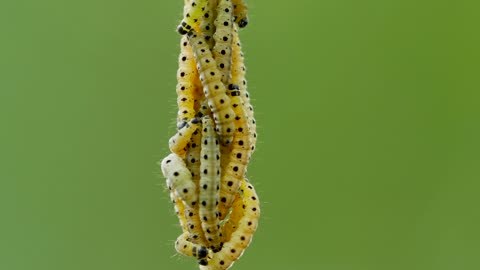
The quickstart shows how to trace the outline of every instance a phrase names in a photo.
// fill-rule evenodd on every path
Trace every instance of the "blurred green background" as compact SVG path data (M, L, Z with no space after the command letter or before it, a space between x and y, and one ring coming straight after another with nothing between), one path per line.
M248 173L262 200L262 219L253 243L233 269L323 269L334 270L435 269L480 269L480 142L480 64L479 5L474 1L297 0L293 1L250 1L250 25L240 32L247 63L249 88L255 108L259 137L257 149ZM66 0L1 0L0 9L0 270L114 270L196 269L194 260L176 255L172 244L180 232L157 162L168 154L167 140L175 132L176 100L175 89L179 36L174 30L181 18L183 1Z

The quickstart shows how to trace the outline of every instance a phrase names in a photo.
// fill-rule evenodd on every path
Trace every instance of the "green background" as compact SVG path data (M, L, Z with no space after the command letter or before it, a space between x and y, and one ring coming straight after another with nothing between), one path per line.
M480 142L480 75L479 6L473 1L430 1L340 0L250 1L250 25L240 32L247 63L249 88L255 109L259 138L256 152L247 174L256 187L262 202L261 222L252 244L232 269L324 269L333 270L436 269L480 269ZM0 9L0 270L114 270L196 269L194 260L176 255L172 244L180 232L157 162L168 154L167 140L175 131L176 101L175 89L179 36L174 30L181 18L183 1L148 0L144 1L108 0L66 1L1 0Z

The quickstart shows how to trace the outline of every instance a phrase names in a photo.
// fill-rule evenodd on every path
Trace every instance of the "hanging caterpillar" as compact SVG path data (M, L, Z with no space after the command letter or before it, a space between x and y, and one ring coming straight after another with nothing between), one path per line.
M216 8L218 4L218 0L209 0L205 9L204 12L202 20L200 22L200 31L203 35L211 50L213 48L214 44L213 36L216 30L214 23L214 21L217 16L216 12Z
M220 0L217 9L217 17L214 22L216 30L213 36L215 43L212 52L214 58L217 64L218 68L222 74L222 81L224 85L228 85L230 78L230 70L232 58L231 55L232 44L233 18L233 6L231 0Z
M192 50L188 43L186 36L181 38L180 50L181 50L178 61L179 67L177 71L177 83L176 87L178 111L177 123L193 118L195 114L194 105L195 95L196 89L196 81L198 77L198 72L196 68L196 65Z
M198 118L194 118L187 122L181 122L178 131L174 136L170 138L169 143L169 147L171 152L176 154L180 156L184 156L187 150L187 144L189 143L193 133L198 130L199 124L201 120Z
M216 126L215 130L220 137L222 144L227 145L231 142L235 127L233 122L235 116L230 104L230 100L226 94L226 89L221 80L221 74L217 67L216 63L212 56L211 52L204 38L196 34L194 31L189 33L189 41L192 47L197 64L197 68L200 75L200 79L203 83L204 87L204 93L207 99L209 107L213 113Z
M199 200L200 198L199 211L200 217L202 221L202 227L209 246L212 250L217 251L220 249L219 222L218 213L218 194L220 178L220 162L219 143L214 128L213 122L208 116L204 116L202 120L202 135L200 171Z
M247 118L247 123L251 139L250 138L250 143L251 151L248 158L250 158L254 151L257 139L256 126L256 121L254 115L253 106L251 105L250 98L248 91L247 92L246 69L244 63L244 56L241 47L237 25L234 25L233 39L232 60L231 83L239 87L239 94L242 100L243 110L246 114Z
M194 29L194 27L198 20L202 15L208 2L208 0L193 0L193 1L185 6L186 9L184 13L185 13L184 17L180 24L177 28L177 32L182 35L186 34Z
M260 207L258 197L253 186L245 179L241 185L241 191L243 194L243 203L242 207L244 212L238 223L234 232L232 233L229 241L224 243L222 250L214 254L212 260L202 260L200 266L200 270L225 270L231 267L231 266L243 253L250 243L255 232L258 226L258 222L260 214Z

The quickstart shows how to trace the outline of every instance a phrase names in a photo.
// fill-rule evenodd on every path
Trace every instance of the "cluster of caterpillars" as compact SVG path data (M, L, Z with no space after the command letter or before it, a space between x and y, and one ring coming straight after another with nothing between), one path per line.
M183 233L176 239L175 246L177 252L195 258L202 270L229 269L249 245L257 228L260 214L259 200L254 188L246 177L246 171L256 144L256 125L246 83L244 60L239 37L239 29L248 25L247 8L244 0L185 0L183 19L177 30L182 36L176 87L178 109L177 126L178 132L168 141L171 154L162 160L161 166Z

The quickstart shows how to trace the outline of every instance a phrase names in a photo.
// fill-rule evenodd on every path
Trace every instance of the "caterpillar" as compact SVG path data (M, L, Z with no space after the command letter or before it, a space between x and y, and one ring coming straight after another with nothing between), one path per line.
M213 114L216 127L215 129L223 145L227 145L231 143L235 126L233 122L235 116L230 104L230 100L226 94L226 89L221 80L221 74L217 67L216 63L212 56L211 52L204 38L192 31L188 35L189 41L192 47L197 64L197 68L200 75L200 79L203 83L204 87L204 93L207 99L209 108L210 108Z
M254 113L252 105L251 105L249 93L247 91L246 70L244 63L244 56L242 50L238 32L238 28L236 24L234 25L233 38L232 61L231 79L231 83L239 87L239 94L242 100L243 109L246 113L247 119L247 123L251 139L250 138L251 144L250 143L251 151L248 158L250 158L254 151L257 139L256 126L256 121L254 117Z
M180 156L174 153L172 153L162 160L160 165L162 170L163 175L167 178L167 183L171 188L175 190L178 196L183 202L183 203L189 207L194 207L198 201L198 197L197 186L192 180L190 171L186 168L186 164Z
M184 17L180 24L177 28L177 32L182 35L184 35L193 30L195 25L196 24L198 20L202 15L208 2L208 0L193 0L185 6L186 10L184 12Z
M234 137L229 157L228 163L223 167L221 181L220 190L219 215L221 220L223 220L228 212L238 191L241 182L245 175L247 165L249 161L250 147L250 138L248 133L237 132Z
M200 202L199 207L199 212L202 222L202 227L209 246L212 250L217 251L220 249L220 238L219 231L220 227L217 209L218 205L218 196L220 177L220 162L219 143L214 128L213 121L206 115L202 120L202 136L201 155L199 195Z
M192 175L192 180L198 187L200 178L200 162L201 140L201 129L196 129L192 135L190 141L189 146L186 153L186 165ZM207 243L203 231L199 214L199 210L198 207L190 207L186 209L185 215L187 224L186 225L191 238L193 242L202 244L203 245L207 245Z
M194 257L200 260L205 258L207 259L211 259L213 254L211 250L210 250L206 247L202 245L196 244L192 242L188 232L184 232L184 233L180 235L177 239L175 243L175 248L177 251L179 253L187 256Z
M233 6L231 0L220 0L217 9L217 17L214 22L216 30L213 36L215 44L212 51L213 56L217 64L218 68L222 74L222 82L226 85L228 85L230 79L231 57L232 40L233 22Z
M183 157L187 150L187 144L189 143L193 133L198 129L201 120L198 118L194 118L187 122L181 122L178 127L179 129L177 133L169 139L169 147L171 152Z
M234 232L232 233L229 241L224 243L222 250L214 254L212 260L202 260L200 266L200 270L224 270L230 268L233 263L241 256L243 255L244 250L248 247L257 228L260 214L260 207L258 197L253 186L245 179L241 185L241 192L243 196L243 203L242 207L244 212L238 223Z
M249 22L248 17L248 9L245 0L232 0L234 5L234 15L235 21L239 26L239 27L243 28L247 26Z
M193 118L195 114L194 105L195 96L196 90L196 83L198 76L198 72L196 68L196 65L192 50L188 43L187 37L185 36L181 38L180 50L181 50L178 61L179 67L177 71L177 83L176 87L178 111L177 123Z

